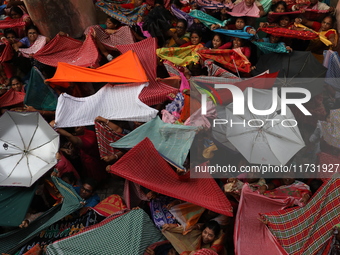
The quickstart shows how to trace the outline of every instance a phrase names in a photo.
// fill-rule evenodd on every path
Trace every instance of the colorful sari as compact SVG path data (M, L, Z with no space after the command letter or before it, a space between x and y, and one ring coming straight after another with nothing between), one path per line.
M156 55L162 59L168 60L173 63L180 66L186 66L193 62L194 63L198 63L200 58L199 54L196 52L203 47L202 43L197 45L193 45L185 47L177 47L161 48L156 50Z
M174 216L167 208L166 206L170 203L176 199L167 196L159 195L159 196L151 200L150 201L150 209L153 221L157 228L162 229L163 224L177 224L176 218Z
M318 35L321 42L323 42L326 46L336 46L338 41L338 35L336 30L334 29L330 29L326 31L317 32L301 24L296 24L295 22L295 26L300 28L304 28L307 32L308 31L312 32ZM331 41L330 42L326 36L327 32L328 33L330 32L334 32L335 34L335 41L334 45L333 45ZM313 39L315 39L314 37Z
M220 9L224 8L233 9L234 7L233 3L223 3L215 1L201 0L194 0L193 2L198 4L202 9L211 9L215 10L216 9Z
M310 40L315 39L319 36L316 33L308 30L299 31L286 28L278 27L263 27L265 28L260 28L258 29L264 32L275 36L282 37L294 38L304 40Z

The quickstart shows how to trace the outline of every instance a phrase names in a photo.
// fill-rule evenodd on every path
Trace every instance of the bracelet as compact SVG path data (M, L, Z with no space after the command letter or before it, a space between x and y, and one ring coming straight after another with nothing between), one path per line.
M108 125L109 121L108 119L107 119L105 124Z
M264 184L264 186L266 186L267 191L269 189L267 184Z
M116 158L116 160L120 158L119 157L117 154L114 154Z

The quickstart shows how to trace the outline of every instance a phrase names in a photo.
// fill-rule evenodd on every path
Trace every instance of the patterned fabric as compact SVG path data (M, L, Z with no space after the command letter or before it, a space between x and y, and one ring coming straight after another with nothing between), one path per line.
M323 64L327 69L327 71L325 81L328 84L336 88L340 89L339 79L340 77L340 58L338 53L339 52L327 50L329 51L324 51L324 60Z
M118 195L112 194L114 195L111 195L106 198L94 207L92 209L99 214L103 216L107 217L113 214L123 210L127 209L127 208L124 202L120 196Z
M340 148L340 109L330 110L330 122L322 121L321 122L322 132L324 140L330 145L331 145L337 148Z
M234 37L242 38L247 40L252 38L254 35L242 30L235 30L219 29L215 29L214 32L220 33L227 36Z
M174 100L170 103L167 105L166 105L165 109L170 113L176 112L179 113L182 109L184 105L184 97L182 93L180 91L176 96Z
M27 105L32 106L38 110L56 111L58 97L54 90L44 83L45 78L43 76L37 68L33 67L31 70L30 77L29 81L26 87L26 94L24 102Z
M319 165L322 166L327 166L325 165L332 166L330 165L336 166L336 164L340 164L340 158L336 156L328 154L324 152L321 152L317 154L318 160ZM318 172L316 178L319 178L323 180L323 181L327 181L328 179L332 177L333 173L329 172L325 172L321 171L319 174Z
M110 48L115 48L116 44L117 45L131 44L134 43L134 38L131 29L127 26L123 26L117 30L114 34L107 34L103 28L98 25L88 27L83 34L87 35L92 32L94 32L97 39L104 45Z
M66 252L68 255L91 254L105 254L109 255L116 254L142 254L149 245L162 240L161 232L153 225L148 215L143 210L139 209L137 210L133 210L121 216L114 218L110 217L86 231L84 231L72 237L50 244L47 248L47 255L58 255Z
M288 53L290 52L286 49L286 45L282 42L277 43L263 42L252 41L252 43L256 45L264 54L268 54L273 52L278 53Z
M258 18L260 17L259 12L260 14L260 11L255 2L253 4L251 7L248 7L245 3L245 1L243 1L236 5L235 5L232 11L227 13L231 15L231 16L238 17L246 16L249 17L254 17Z
M232 73L222 68L215 64L214 65L214 61L210 59L204 61L204 66L207 68L208 72L208 76L220 77L227 78L233 78L238 79L238 77Z
M267 19L269 23L274 23L278 21L282 15L289 15L291 19L292 19L301 15L301 11L292 11L294 12L289 12L277 13L273 12L268 14ZM303 16L308 20L319 20L323 18L329 11L315 10L309 9L305 9ZM294 2L294 0L292 4L296 4Z
M162 194L192 203L224 215L232 216L232 208L228 200L213 178L212 179L209 173L200 173L203 178L189 178L188 174L179 177L177 174L159 154L152 143L148 138L146 138L130 150L118 161L111 167L111 173L112 173L139 184L149 189Z
M175 17L176 16L179 19L183 19L187 21L188 25L187 26L188 28L191 27L191 26L194 22L194 18L187 13L182 11L183 10L178 9L173 3L171 6L171 11Z
M0 29L13 28L20 27L18 28L24 29L24 28L26 24L27 23L23 21L23 18L17 18L19 19L2 20L0 22Z
M251 64L247 58L243 53L242 53L240 48L235 48L237 49L211 49L201 50L199 53L201 57L205 60L207 59L211 59L221 64L226 68L234 72L238 72L236 71L242 72L249 73L250 71Z
M92 36L87 36L84 42L79 41L70 37L56 35L48 44L36 53L34 54L34 58L40 62L51 66L58 67L58 62L62 62L78 66L89 67L93 67L98 66L97 60L98 62L99 54L97 48Z
M197 51L203 47L202 43L198 45L192 45L185 47L174 47L160 48L156 50L156 53L159 58L168 60L169 61L177 65L182 66L186 66L193 62L195 64L199 62L200 58L200 57Z
M138 16L143 16L147 7L146 3L142 5L131 10L129 9L125 9L119 6L109 3L104 0L99 0L96 4L103 12L121 22L125 24L130 26L134 25L137 20Z
M166 60L164 61L163 62L164 66L168 72L169 76L173 77L174 76L180 76L181 71L179 69L176 65L171 62L167 60Z
M196 127L177 125L165 123L158 117L157 117L137 128L116 142L110 144L112 147L130 149L134 147L143 140L147 137L151 140L157 150L157 151L177 165L182 167L185 160L187 156L192 143L195 136Z
M63 203L55 206L50 209L38 218L29 224L28 228L20 229L17 228L9 232L0 235L0 253L7 253L11 254L15 252L28 241L33 237L46 228L61 219L82 207L81 201L83 201L77 194L70 185L64 182L60 179L56 178L52 176L52 180L61 194L64 198Z
M266 225L259 220L259 213L263 213L270 212L282 209L288 205L288 201L284 199L272 199L252 191L248 184L243 186L241 196L235 221L234 240L235 254L263 254L263 251L266 251L266 254L277 255L288 255L272 236Z
M217 8L227 8L231 9L235 6L230 2L226 3L222 3L217 1L205 0L194 0L193 2L197 3L199 6L205 9L211 9L215 10Z
M19 92L15 91L12 89L11 89L6 92L6 93L1 96L0 97L0 107L5 107L23 103L25 97L25 93L23 92Z
M45 46L46 42L46 37L41 35L38 35L38 36L34 43L28 48L19 48L19 52L21 52L21 53L24 57L29 58L31 54L35 54L36 53Z
M113 131L108 125L99 123L100 122L95 122L96 138L97 136L98 145L100 156L101 157L107 156L108 155L112 155L118 152L120 150L112 148L109 144L117 141L124 136L124 134L120 134Z
M40 245L41 244L37 244L33 246L30 250L23 254L26 255L39 255L43 254L43 250Z
M304 28L304 30L309 31L315 33L319 36L320 41L321 41L327 46L332 46L333 44L326 36L327 33L332 32L333 32L335 36L334 39L335 39L334 46L336 46L338 41L338 35L336 30L334 29L329 29L325 31L318 32L311 29L301 24L297 24L295 23L294 25L299 28Z
M167 208L166 206L170 203L176 199L174 199L166 196L160 195L150 201L150 207L151 215L155 225L160 229L162 229L163 224L177 224L176 218L172 214Z
M218 255L215 251L208 249L204 248L202 249L201 249L194 253L194 255Z
M102 116L107 119L115 120L138 121L145 122L150 120L157 115L158 111L146 105L139 100L137 96L147 84L143 84L138 86L112 86L108 84L103 87L95 94L89 97L77 98L64 93L59 96L58 101L55 118L57 127L69 127L93 125L94 123L94 119L98 116Z
M332 178L322 186L305 207L295 209L291 209L263 214L264 219L268 221L267 225L276 239L289 254L294 255L312 255L317 253L322 247L332 236L333 228L340 220L340 189L339 191L340 180L337 175Z
M284 37L300 39L305 40L310 40L318 38L318 36L316 33L306 30L301 31L293 30L285 28L277 27L266 27L264 28L259 28L259 30L272 35L280 37Z
M0 44L0 53L1 51L0 59L0 63L2 63L11 60L14 54L13 53L13 49L11 44L6 40L3 44Z
M155 52L157 47L156 38L148 38L137 43L126 45L118 45L117 48L120 52L124 53L130 50L134 51L138 57L144 69L149 80L149 85L143 89L139 97L142 102L148 105L155 105L163 102L167 99L167 95L172 93L177 94L178 89L172 87L163 83L156 81L156 74L157 58Z
M193 10L188 14L192 17L197 19L203 23L203 24L209 28L214 24L217 24L222 27L226 26L227 20L221 21L213 17L214 16L209 15L202 11L198 10Z

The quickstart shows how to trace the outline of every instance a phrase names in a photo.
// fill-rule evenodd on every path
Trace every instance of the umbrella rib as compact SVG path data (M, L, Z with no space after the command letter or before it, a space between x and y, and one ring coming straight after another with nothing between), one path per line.
M16 125L15 126L17 130L20 135L20 138L22 142L22 143L24 146L25 147L25 145L24 141L22 137L22 135L17 125ZM12 120L15 125L17 123L14 121L14 120L10 114L8 115ZM25 148L23 148L25 149L27 148Z
M1 141L10 145L20 150L21 152L22 150L22 149L15 145L4 140L0 138L0 142Z
M32 154L30 154L30 155L35 157L39 159L48 164L51 163L47 161L36 155Z
M16 165L15 165L6 178L6 179L3 180L3 181L8 179L14 171L17 166L23 158L24 156L23 154L21 158L20 159L20 161L19 159Z
M46 145L46 144L50 143L55 139L53 139L49 141L34 148L29 150L30 152L36 149L41 148L41 147Z
M37 120L35 129L31 137L30 141L28 145L27 150L29 150L31 144L34 137L39 126L39 115L37 115L38 120L37 118Z

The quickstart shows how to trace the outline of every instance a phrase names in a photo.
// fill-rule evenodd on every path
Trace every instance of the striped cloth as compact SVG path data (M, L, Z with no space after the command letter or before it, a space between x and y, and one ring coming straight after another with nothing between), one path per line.
M43 82L45 79L39 70L35 67L33 67L30 74L30 78L26 88L26 94L24 102L26 105L31 106L38 110L56 111L58 97L55 91Z
M208 59L204 61L204 65L207 69L208 73L208 76L222 77L225 78L233 78L238 79L238 77L232 73L222 68L215 64L214 65L214 61L210 59Z
M268 227L277 240L290 255L312 255L317 253L332 236L334 226L340 222L340 188L339 190L340 181L339 176L333 176L333 178L329 180L322 186L305 207L295 209L295 208L263 214L264 219L268 221Z
M11 89L6 92L6 93L1 96L0 97L0 107L5 107L23 103L25 97L25 93L23 92L19 92L15 91L12 89Z
M159 154L152 143L148 138L146 138L130 150L118 161L112 166L110 172L112 173L139 184L144 187L159 193L195 204L224 215L232 217L233 213L230 203L214 179L210 175L209 173L200 173L200 178L190 178L189 173L183 176L179 176L172 168Z
M34 58L40 62L45 64L51 66L57 67L58 62L62 62L78 66L86 67L91 66L97 66L97 62L99 57L97 47L92 36L87 36L84 42L68 37L64 36L56 35L48 44L36 53L34 54Z
M96 38L104 45L107 47L111 48L115 48L116 44L117 45L131 44L135 42L134 39L131 29L129 26L123 26L117 30L114 34L107 34L104 29L100 26L98 25L87 27L84 33L86 35L90 34L91 29L95 34Z
M177 125L173 124L165 123L158 117L157 117L137 128L116 142L109 145L115 148L119 148L130 149L134 147L147 137L149 138L154 145L157 151L170 160L178 166L182 167L191 146L196 133L195 132L197 128L196 127Z
M11 60L14 54L12 46L9 42L10 41L5 40L3 44L2 42L0 45L0 53L1 51L0 59L0 63Z
M19 51L24 57L29 58L30 58L31 55L36 53L45 46L46 42L46 37L42 35L38 35L38 36L34 43L28 48L19 48Z
M139 97L142 102L148 105L155 105L163 102L167 99L167 95L172 93L177 94L178 89L172 87L156 80L156 75L157 57L155 53L157 47L156 38L148 38L137 43L125 45L118 45L117 48L120 52L124 53L132 49L137 55L146 73L149 80L149 86L145 87L142 91Z
M141 208L137 210L133 210L119 217L110 217L98 224L74 236L61 240L49 245L47 248L47 255L56 255L65 254L69 255L90 254L115 255L132 255L143 254L146 248L153 243L163 240L161 232L154 226L149 217Z
M98 145L100 156L101 157L107 156L108 155L112 155L118 152L120 150L112 148L109 144L117 141L125 135L121 134L120 134L113 131L108 125L99 123L100 122L95 122L95 126L96 134Z
M64 198L62 204L59 204L51 208L38 218L30 223L28 227L23 229L17 228L9 232L0 235L0 253L5 253L14 254L21 247L32 238L49 226L77 210L83 206L81 203L83 201L71 186L60 179L52 176L52 180L63 197Z
M98 116L102 116L107 119L116 120L136 121L145 122L149 121L157 115L158 111L146 105L139 100L138 96L147 83L137 86L112 86L108 84L103 87L95 94L89 97L77 98L65 93L59 96L56 112L56 127L72 127L79 126L94 125L94 119Z

